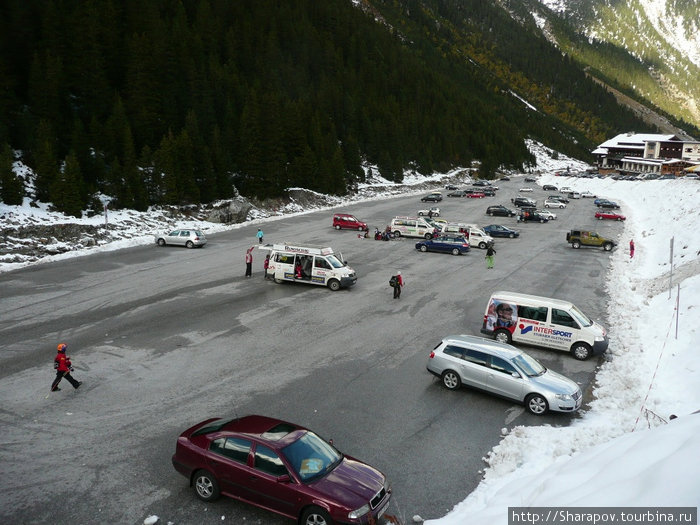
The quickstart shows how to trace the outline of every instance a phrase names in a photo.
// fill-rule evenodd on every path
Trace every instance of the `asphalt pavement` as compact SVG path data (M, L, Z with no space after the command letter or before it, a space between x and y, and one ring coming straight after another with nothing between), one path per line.
M518 224L514 218L487 217L488 204L509 204L523 182L501 182L495 198L445 198L439 205L443 217L460 222L507 225L522 231L519 239L496 239L495 269L487 271L483 251L475 248L465 256L418 252L413 238L385 242L359 238L356 232L331 229L333 211L351 212L371 226L383 229L395 215L413 215L424 206L418 195L375 201L266 222L265 241L332 246L359 274L354 288L333 292L323 287L265 281L261 270L265 252L254 250L253 278L245 278L245 249L256 244L257 225L212 235L204 249L143 246L56 262L0 274L0 370L2 475L0 479L0 520L4 523L139 523L154 514L164 523L282 523L289 521L227 498L204 505L169 462L180 431L207 417L260 413L296 422L334 440L336 447L381 469L393 483L393 501L389 512L409 524L415 514L427 519L441 517L478 485L487 452L500 441L502 429L522 425L568 425L577 414L532 415L519 405L470 390L448 391L424 369L429 353L445 334L479 334L488 297L498 289L568 299L606 326L606 276L610 255L598 249L573 250L565 241L565 232L574 227L596 229L615 238L623 226L594 220L595 205L588 199L574 201L551 222ZM577 381L589 393L599 359L581 362L564 353L528 348L528 352L553 369ZM47 396L54 373L52 364L57 342L67 342L77 378L85 383L76 392L64 381L62 390ZM394 301L388 279L400 269L406 283L401 298ZM524 195L542 202L548 193L538 190Z

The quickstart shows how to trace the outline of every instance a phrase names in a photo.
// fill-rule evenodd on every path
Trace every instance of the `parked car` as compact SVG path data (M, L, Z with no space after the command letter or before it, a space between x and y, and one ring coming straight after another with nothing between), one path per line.
M471 198L485 198L486 195L483 191L475 189L466 189L465 192L465 196Z
M558 216L554 213L548 210L547 210L538 209L534 211L541 216L542 216L549 220L556 220Z
M519 189L519 192L533 192L533 189L529 187L524 187Z
M438 207L432 207L428 209L422 209L418 211L418 216L440 217L440 208Z
M503 181L510 181L510 178L507 176L503 176L498 180Z
M567 195L569 199L579 199L581 198L581 194L578 192L574 191L570 191Z
M462 190L457 190L453 191L449 192L451 193L447 193L447 197L463 197L467 196L467 195L466 191Z
M524 197L517 197L513 199L511 199L511 202L516 206L521 207L525 206L526 207L536 207L536 201L532 199Z
M544 223L548 222L548 219L540 214L536 210L530 209L523 209L517 219L520 222L535 222Z
M483 231L492 237L497 237L514 238L519 237L520 231L516 230L500 225L494 224L483 227Z
M567 204L558 200L549 199L545 199L544 204L545 208L566 208Z
M568 194L568 193L573 191L573 189L569 187L563 187L561 188L560 188L559 192L564 194Z
M601 247L606 251L610 251L617 245L617 241L600 236L597 232L585 230L571 230L566 233L566 241L571 244L572 248L577 249L581 248L582 246L595 247Z
M482 193L487 197L492 197L496 195L496 193L494 189L488 186L485 186L476 191Z
M423 252L431 251L433 252L450 253L453 255L462 255L468 253L470 250L470 245L466 238L467 237L456 235L440 235L432 239L420 241L415 244L415 248Z
M590 191L586 190L585 190L580 193L581 198L596 198L597 196L593 194Z
M431 193L427 195L426 195L421 198L421 202L438 202L442 201L442 195L439 193Z
M351 229L359 231L368 231L369 229L368 225L355 217L354 215L341 213L338 213L333 215L333 222L332 226L337 230L344 229Z
M172 230L168 233L156 235L155 240L159 246L174 245L184 246L188 248L203 247L207 242L207 240L203 233L199 230L188 229Z
M447 184L445 187L446 190L456 190L458 189L457 186L456 186L452 184Z
M201 500L211 502L222 494L295 520L302 525L318 525L336 523L362 524L376 521L384 514L391 500L391 489L384 474L375 468L359 460L341 453L332 444L308 429L295 424L260 415L250 415L233 419L210 418L187 429L178 438L172 461L174 468L187 479Z
M619 209L620 207L616 202L605 199L597 199L594 201L597 207L607 209Z
M558 190L557 186L549 184L546 184L542 186L542 189L545 191L558 191Z
M529 183L535 183L537 179L533 177L528 176L524 178L524 182Z
M569 199L564 196L560 195L551 195L547 197L547 200L556 200L564 203L567 204L570 202Z
M427 371L440 378L443 386L451 390L456 390L463 385L524 404L527 410L534 415L542 415L549 411L566 412L574 412L580 408L582 401L582 392L576 383L570 379L545 367L528 354L510 345L479 337L467 335L446 336L428 356Z
M599 211L595 213L595 218L601 220L605 219L621 221L627 220L625 216L611 211Z
M489 206L486 211L486 214L490 216L496 216L513 217L517 214L515 211L506 207L502 205L495 205L493 206Z

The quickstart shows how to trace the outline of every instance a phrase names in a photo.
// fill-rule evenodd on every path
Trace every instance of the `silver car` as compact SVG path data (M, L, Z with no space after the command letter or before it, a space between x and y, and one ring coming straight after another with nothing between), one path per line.
M172 245L180 245L188 248L201 247L207 243L207 239L201 231L192 229L171 230L169 233L161 234L155 236L156 242L159 246Z
M471 335L457 335L444 338L430 354L426 370L440 378L446 388L453 390L463 385L523 403L529 412L536 415L541 415L549 411L574 412L580 408L582 400L582 392L575 382L545 367L528 354L510 345Z

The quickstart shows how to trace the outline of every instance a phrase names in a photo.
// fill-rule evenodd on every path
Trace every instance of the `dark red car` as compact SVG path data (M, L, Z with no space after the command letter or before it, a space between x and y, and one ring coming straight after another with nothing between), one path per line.
M615 212L611 211L600 211L595 213L595 218L601 220L605 219L622 221L627 220L625 216Z
M172 458L174 468L186 477L200 499L210 502L222 494L291 518L304 525L329 525L333 523L366 524L381 517L388 507L391 497L391 490L385 476L375 468L336 450L331 444L304 427L256 414L234 419L211 418L184 431L177 440L176 451Z

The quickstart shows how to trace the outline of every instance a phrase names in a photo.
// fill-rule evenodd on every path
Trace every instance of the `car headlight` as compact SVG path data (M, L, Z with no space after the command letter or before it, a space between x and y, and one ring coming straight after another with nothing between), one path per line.
M603 336L597 336L593 339L597 342L604 341L605 339L605 337Z
M352 511L348 514L348 518L355 519L357 519L363 516L369 512L370 508L369 504L366 504L361 507L357 509Z
M568 401L569 400L573 400L572 395L568 394L556 394L555 397L560 400Z

